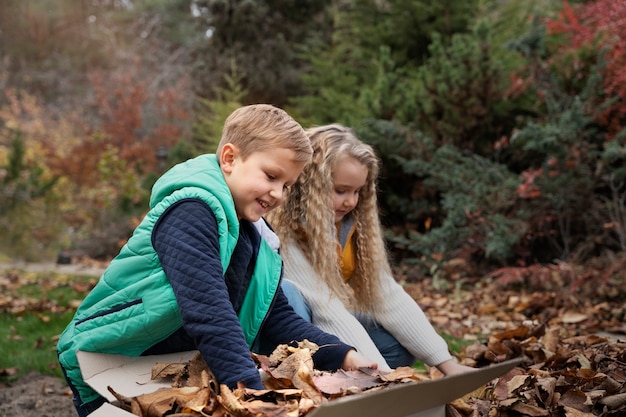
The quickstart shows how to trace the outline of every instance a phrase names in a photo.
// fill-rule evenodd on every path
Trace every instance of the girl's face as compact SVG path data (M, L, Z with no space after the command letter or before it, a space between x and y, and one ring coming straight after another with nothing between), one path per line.
M342 218L353 210L358 203L360 190L366 183L368 172L368 168L356 159L350 156L346 156L337 162L337 166L332 174L333 182L333 193L332 198L335 215L335 223L339 222Z

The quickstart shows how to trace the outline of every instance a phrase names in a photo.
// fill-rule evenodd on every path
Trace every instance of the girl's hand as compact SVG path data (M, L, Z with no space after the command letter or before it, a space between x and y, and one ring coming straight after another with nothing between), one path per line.
M445 376L449 376L469 372L475 370L474 368L459 364L452 359L444 362L436 366L437 369L442 372Z
M356 370L360 368L367 368L376 369L378 368L378 364L372 361L353 349L348 351L346 355L342 364L342 369L347 371Z

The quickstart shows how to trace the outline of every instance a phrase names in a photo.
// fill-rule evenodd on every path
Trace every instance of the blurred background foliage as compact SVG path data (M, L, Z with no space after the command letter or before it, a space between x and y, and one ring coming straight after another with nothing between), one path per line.
M362 139L375 147L383 163L379 200L390 251L396 261L415 265L420 274L438 274L453 260L480 274L494 268L563 261L581 262L626 251L626 61L626 2L608 0L471 0L463 2L396 0L3 0L0 11L0 251L9 257L30 260L53 259L60 251L104 259L114 256L145 211L152 182L170 166L202 152L214 152L225 117L237 106L264 101L284 108L305 126L335 122L353 127Z

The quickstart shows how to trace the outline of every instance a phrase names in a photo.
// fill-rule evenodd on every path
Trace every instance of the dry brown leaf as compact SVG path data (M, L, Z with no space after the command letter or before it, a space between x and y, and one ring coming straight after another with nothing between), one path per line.
M165 415L179 412L183 405L194 398L202 388L196 387L185 387L181 388L162 388L150 393L143 394L130 399L130 412L141 417L162 417ZM123 397L109 389L115 395L118 400L123 401Z
M555 391L557 379L553 377L540 377L536 379L537 381L537 385L546 395L543 399L542 403L548 407L551 407L553 402Z
M549 414L548 410L546 410L534 405L528 404L519 401L511 406L511 409L525 416L535 417L548 416Z
M515 368L499 378L498 379L495 385L494 392L495 399L501 402L507 400L510 396L510 392L508 386L509 381L518 376L524 375L524 371L519 368Z
M188 364L187 368L188 376L187 385L189 386L210 387L219 394L219 384L203 358L198 352Z
M313 369L312 351L308 348L301 348L296 350L288 356L283 359L282 361L271 373L273 377L292 380L297 373L300 367L305 367L311 370Z
M399 367L387 373L377 372L381 380L387 382L392 382L396 381L400 382L417 381L425 380L429 379L425 375L421 374L417 369L410 367Z
M216 394L205 387L199 390L196 395L189 399L184 403L182 404L180 413L197 414L202 414L207 407L208 404L211 404L210 398Z
M609 409L613 410L617 409L626 405L626 393L618 394L602 398L598 402L603 405L608 407Z
M516 328L495 334L490 337L490 340L499 341L514 339L522 340L528 336L531 330L526 326L518 326Z
M182 388L161 389L152 393L144 394L133 398L131 405L131 412L142 417L161 417L169 413L182 411L183 405L195 398L202 389L197 387L184 387Z
M317 407L311 399L307 398L303 398L299 401L298 406L298 413L300 413L295 416L300 415L305 415Z
M445 411L446 417L464 417L465 413L468 413L460 407L457 407L457 404L447 404L445 407Z
M239 397L225 385L223 383L220 387L220 394L218 398L222 406L230 413L235 417L254 417L254 415L245 408L242 404Z
M560 339L559 335L561 330L557 327L552 327L547 329L543 337L543 343L544 351L546 351L546 356L549 357L557 350L559 343ZM547 353L550 352L550 354Z
M324 373L313 376L313 380L318 389L325 394L334 396L343 394L352 388L356 388L359 392L370 388L384 384L384 382L376 375L369 375L361 371L346 371L340 370L333 373Z
M280 404L276 404L269 402L259 400L245 401L245 407L248 413L253 416L274 417L296 417L299 415L298 402L294 400L288 402L284 402Z
M19 372L19 368L17 367L13 367L9 368L0 368L0 376L8 376L17 375Z
M563 340L564 344L576 345L593 346L599 344L606 343L608 340L604 337L598 336L593 334L591 335L580 335L567 338Z
M564 406L563 408L565 412L565 416L568 417L594 417L596 416L592 413L588 412L584 412L567 406Z
M183 375L186 371L187 363L173 363L157 362L152 368L151 379L154 380L168 378L178 375Z
M605 379L595 388L598 390L605 391L610 394L612 394L619 391L624 386L622 381L622 383L618 382L614 379L607 375Z
M564 323L569 324L573 324L580 323L588 319L588 315L586 314L573 311L568 311L563 314L561 318L561 322Z
M507 382L507 388L509 395L510 397L510 395L521 387L525 386L531 377L528 375L516 375Z
M591 412L592 407L588 402L588 397L583 391L578 388L573 388L563 393L558 401L559 405L565 406L576 409L583 412Z

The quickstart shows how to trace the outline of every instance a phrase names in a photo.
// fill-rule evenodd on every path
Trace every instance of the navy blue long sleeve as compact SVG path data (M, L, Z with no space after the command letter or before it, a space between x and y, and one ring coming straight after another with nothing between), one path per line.
M219 382L234 389L241 380L248 388L263 389L259 374L252 359L227 288L220 259L217 231L217 224L214 214L206 204L199 200L189 199L172 206L161 217L153 232L153 244L158 255L164 271L173 288L178 303L184 330L191 338Z

